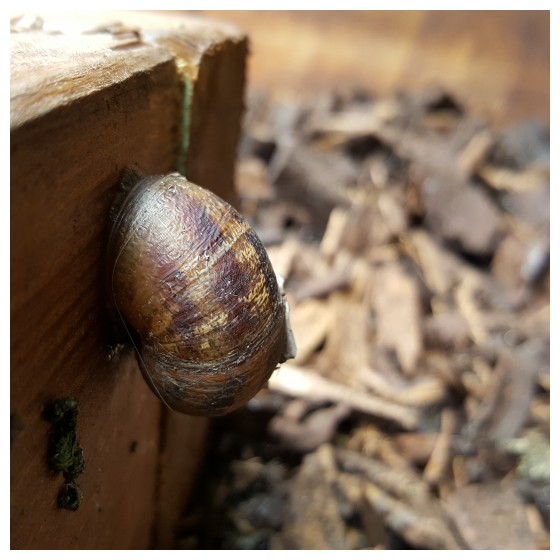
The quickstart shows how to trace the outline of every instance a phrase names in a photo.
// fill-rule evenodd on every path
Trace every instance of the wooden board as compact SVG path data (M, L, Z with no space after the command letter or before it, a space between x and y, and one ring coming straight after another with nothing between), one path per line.
M232 27L187 19L136 19L134 14L97 14L95 21L66 13L63 18L45 17L36 30L21 28L28 19L15 22L11 42L11 407L13 434L11 449L11 548L146 548L153 543L156 510L173 525L178 504L190 486L203 448L203 423L166 413L142 380L131 350L111 353L111 329L108 323L104 287L104 255L109 213L120 174L126 165L136 164L149 174L175 170L185 160L197 181L233 200L233 167L241 115L246 44L243 36ZM78 437L84 451L87 471L77 479L85 499L77 512L56 509L56 500L63 477L50 471L46 462L50 426L42 417L45 405L52 399L73 395L79 402ZM83 31L114 20L125 21L125 28L99 27L96 32L83 35ZM196 120L185 95L186 83L192 99L207 98L205 104L198 102ZM229 116L216 128L214 114L198 114L213 109ZM204 174L217 161L225 161L218 172ZM169 485L176 489L169 507L162 497L170 494ZM163 424L173 425L164 440L160 431ZM189 46L178 53L168 42ZM192 150L197 152L197 164L189 162ZM221 92L228 89L227 104ZM202 123L190 129L189 122Z

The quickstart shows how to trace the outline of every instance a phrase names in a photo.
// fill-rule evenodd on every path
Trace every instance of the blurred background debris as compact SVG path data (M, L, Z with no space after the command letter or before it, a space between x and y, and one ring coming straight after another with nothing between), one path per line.
M203 478L187 509L176 540L179 548L303 549L425 548L432 549L543 549L549 547L550 499L549 438L550 403L549 336L550 294L550 207L548 105L548 35L537 37L549 17L537 13L469 14L433 13L347 13L337 22L334 15L286 14L261 14L262 28L251 27L250 13L232 13L254 33L254 57L236 179L241 209L265 243L276 271L284 277L299 354L272 375L269 385L242 410L214 422ZM516 61L524 76L516 98L504 97L512 63L512 44L520 61L545 52L544 70ZM264 69L262 59L275 50L274 38L292 24L292 55ZM297 91L306 54L314 53L317 30L325 33L305 95ZM449 55L458 64L454 74L433 72L434 61ZM409 77L399 82L386 68L393 62ZM418 50L406 51L413 28L419 32ZM326 82L326 76L342 78L340 88ZM352 59L353 77L340 63ZM378 88L361 89L368 77ZM332 51L331 71L324 68Z

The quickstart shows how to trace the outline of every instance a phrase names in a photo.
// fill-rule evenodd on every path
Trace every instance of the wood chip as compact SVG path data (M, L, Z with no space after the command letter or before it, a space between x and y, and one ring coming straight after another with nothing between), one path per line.
M525 509L529 526L533 534L536 543L536 547L541 550L550 550L550 536L544 523L541 515L537 507L531 504L527 504Z
M333 258L336 253L343 245L342 239L348 219L348 211L349 210L337 207L332 210L329 216L326 229L320 245L320 251L325 257L329 259Z
M398 434L393 437L393 443L397 450L411 463L421 465L425 465L432 454L439 435L435 432L414 432L412 433L402 433Z
M418 289L414 278L404 272L400 263L388 264L377 271L375 282L375 308L378 324L377 340L379 345L395 351L400 364L404 371L408 374L413 374L422 349L422 340L420 324L420 305Z
M381 244L399 236L408 228L408 218L404 209L404 202L398 191L394 191L387 190L381 192L377 201L377 205L380 215L384 222L390 237L386 240L382 238L377 244Z
M536 544L526 516L524 504L512 488L502 487L498 484L478 484L464 487L459 489L447 496L445 506L457 529L470 549L485 550L501 550L532 549L536 548Z
M550 152L549 143L549 132L544 124L536 120L527 120L517 124L502 132L498 138L491 157L490 162L501 167L505 167L513 169L521 169L532 165L540 161L548 161Z
M271 421L269 425L269 432L281 441L287 450L303 453L307 453L316 449L321 445L330 441L337 429L339 422L349 414L350 408L343 404L338 404L332 407L323 408L306 415L305 418L293 418L289 415L277 414Z
M441 177L431 176L424 181L422 189L423 204L426 211L426 222L431 231L436 235L447 242L456 243L463 251L477 255L485 255L492 254L498 241L498 237L502 227L498 211L493 201L485 192L473 184L465 183L453 177Z
M390 420L408 429L413 429L418 423L418 412L412 408L392 403L385 400L366 394L361 390L355 390L328 380L311 370L300 368L284 363L269 380L269 389L294 397L303 398L311 402L331 402L343 404L355 410Z
M492 262L492 273L504 288L514 293L518 292L523 286L524 282L521 273L522 268L526 258L527 252L527 245L515 236L511 234L504 238L498 247Z
M486 158L494 143L494 135L488 129L484 129L474 136L473 136L458 158L458 166L464 173L467 177L471 176L474 172L478 170L481 164Z
M361 499L360 515L360 519L364 527L364 531L369 542L370 546L387 548L390 543L390 537L388 528L386 526L383 515L379 513L375 507L372 507L371 503L366 499Z
M367 308L359 302L339 294L333 294L329 299L330 324L326 343L317 365L325 377L348 386L356 387L362 370L369 364L370 354L368 322L369 316Z
M466 276L457 287L455 290L455 299L459 310L469 325L472 339L479 345L483 345L486 343L488 336L484 318L484 314L480 308L477 295L478 284L473 276Z
M379 460L368 457L351 450L335 448L335 455L338 463L343 471L364 476L370 482L379 487L384 491L410 504L425 505L433 502L429 486L417 473L406 469L396 469Z
M345 208L349 203L341 186L354 184L356 177L356 170L353 164L346 158L340 154L324 154L309 147L299 146L290 153L285 165L279 173L275 183L280 199L289 200L305 207L309 210L312 221L310 225L312 231L316 234L322 235L325 230L331 211L337 206Z
M285 523L281 533L276 540L277 548L285 550L340 550L347 549L347 543L340 517L339 504L335 491L336 470L332 450L329 445L324 445L315 452L306 456L297 474L291 482L285 514Z
M386 436L386 434L372 425L368 424L364 426L360 426L354 430L347 444L348 449L357 451L369 457L378 458L388 465L399 470L411 470L411 464L406 457L402 455L393 443L393 439Z
M295 365L301 365L306 363L315 351L324 341L331 325L331 314L329 306L315 299L307 299L294 307L291 311L290 320L295 339L297 341L298 351L296 357L291 363Z
M540 341L531 339L519 347L511 354L503 354L499 357L504 363L507 372L504 385L504 390L493 414L491 433L492 439L501 440L517 436L530 417L531 403L535 388L536 378L540 365L548 361L548 356L545 345Z
M447 526L442 516L435 516L428 514L420 508L413 508L398 500L391 497L374 484L367 484L365 490L365 499L381 516L389 527L414 547L426 549L434 549L457 550L461 548L453 534Z
M428 288L435 294L444 299L452 288L458 281L461 276L462 268L458 258L449 251L443 248L440 243L424 230L417 229L412 231L406 235L403 243L404 247L413 259L417 261L422 271L424 280Z
M292 270L294 260L301 250L301 245L297 238L293 236L288 236L281 245L267 248L267 252L274 270L276 274L280 275L286 283L289 280Z
M433 347L451 350L460 350L465 348L469 345L471 332L469 324L463 315L455 311L447 311L425 317L422 325L423 339L426 347Z
M418 378L411 382L407 382L403 380L399 380L399 382L391 381L391 377L387 376L380 372L364 367L361 371L360 380L375 393L383 397L398 403L406 405L419 407L432 405L440 402L446 396L446 389L444 384L439 378L423 376Z
M331 271L328 275L315 277L301 284L296 288L292 290L292 295L296 302L300 302L310 298L318 298L325 297L334 292L346 290L349 287L351 279L351 267L344 266Z
M522 170L513 170L506 168L502 168L490 165L485 165L478 172L481 178L493 188L500 191L523 192L541 188L548 185L550 179L548 166L543 166L529 167Z
M242 199L249 200L270 200L274 198L275 192L268 179L266 166L262 160L254 156L241 159L239 163L236 167L235 183L237 192Z
M518 192L507 192L502 195L501 199L501 203L504 209L515 218L518 223L525 224L534 231L543 232L548 239L550 226L550 188L546 188L536 189Z
M452 409L447 408L442 411L440 431L431 455L429 460L424 470L423 475L424 479L430 484L435 485L442 479L449 464L451 454L450 447L452 437L456 422L455 414Z
M238 174L245 212L268 244L274 270L284 277L299 357L275 371L266 388L239 415L239 422L227 427L216 449L230 449L239 462L210 484L216 490L207 502L220 504L237 533L232 548L391 548L400 543L403 547L438 549L477 548L547 548L550 511L550 184L548 131L532 122L500 134L466 111L447 91L435 90L423 95L401 95L378 101L362 94L327 95L313 105L290 99L271 103L261 96L250 109ZM269 475L275 463L282 474Z

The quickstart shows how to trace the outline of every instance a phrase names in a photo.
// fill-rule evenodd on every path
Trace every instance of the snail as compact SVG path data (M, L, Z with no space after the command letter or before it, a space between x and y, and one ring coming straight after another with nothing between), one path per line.
M172 409L191 415L222 415L244 405L263 387L279 363L295 356L295 345L289 322L288 308L281 280L276 277L265 249L252 227L233 207L211 192L190 182L179 174L143 177L130 169L125 183L129 183L128 193L114 214L108 245L108 280L111 303L133 341L142 374L155 394Z

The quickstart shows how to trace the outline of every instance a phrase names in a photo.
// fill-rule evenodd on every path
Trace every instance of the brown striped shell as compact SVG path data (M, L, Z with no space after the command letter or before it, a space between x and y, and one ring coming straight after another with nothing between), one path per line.
M109 262L110 288L113 304L135 343L141 369L152 390L173 409L192 415L216 415L228 412L248 402L266 382L278 363L292 356L294 349L287 316L287 307L265 249L248 222L228 204L209 191L193 184L178 174L141 179L129 193L116 218L109 242Z

